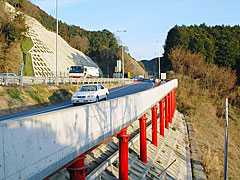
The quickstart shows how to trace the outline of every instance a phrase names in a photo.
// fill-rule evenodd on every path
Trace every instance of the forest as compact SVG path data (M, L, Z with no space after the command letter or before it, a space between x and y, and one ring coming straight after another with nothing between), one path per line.
M169 61L168 56L171 50L179 46L183 47L185 50L189 50L193 53L200 53L205 59L206 63L215 64L221 67L228 67L237 72L238 82L240 82L240 29L239 25L235 26L227 26L223 25L213 26L209 26L202 24L198 26L197 25L185 26L184 25L180 26L177 25L172 28L168 33L164 48L165 52L164 53L164 59Z

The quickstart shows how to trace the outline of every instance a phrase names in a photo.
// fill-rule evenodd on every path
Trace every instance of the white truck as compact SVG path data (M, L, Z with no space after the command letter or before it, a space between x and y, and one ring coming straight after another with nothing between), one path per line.
M82 77L99 77L99 72L98 68L94 67L82 66L71 66L69 72L69 77L77 78Z

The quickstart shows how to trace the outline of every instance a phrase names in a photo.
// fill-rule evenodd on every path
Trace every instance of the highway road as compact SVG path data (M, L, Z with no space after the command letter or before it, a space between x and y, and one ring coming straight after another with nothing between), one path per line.
M148 82L138 82L131 84L118 87L110 89L109 92L109 99L119 98L120 97L132 94L146 90L152 87L153 83L150 81ZM73 108L71 101L66 101L68 102L61 103L54 105L48 106L43 108L26 111L19 113L13 115L5 116L0 117L0 121L7 120L15 120L20 119L25 117L39 114L54 111L69 108Z

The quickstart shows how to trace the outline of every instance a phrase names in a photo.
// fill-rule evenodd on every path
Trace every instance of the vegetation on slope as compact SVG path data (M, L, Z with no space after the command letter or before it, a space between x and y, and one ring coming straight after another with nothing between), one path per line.
M201 54L191 53L193 52L184 50L183 47L178 47L170 51L169 58L173 64L173 68L176 73L173 78L179 78L179 85L176 91L176 95L177 109L189 117L192 124L198 146L208 178L214 180L223 178L224 166L224 128L225 124L224 113L224 100L227 96L230 100L230 116L235 118L229 118L229 170L228 175L229 179L238 179L240 172L240 158L239 154L240 150L240 141L238 137L238 133L240 129L240 119L238 119L240 112L240 107L238 103L239 97L238 87L236 85L236 74L229 68L218 67L217 65L207 63Z
M168 33L164 49L165 49L164 56L165 59L168 59L168 54L170 53L171 49L176 47L180 44L186 50L190 50L194 53L199 53L205 57L205 61L209 63L213 63L225 67L229 67L233 69L233 70L237 70L237 74L240 81L240 26L225 26L223 25L219 26L209 27L204 24L199 25L201 26L194 25L194 26L176 26L171 29Z
M16 74L18 73L22 63L22 59L21 41L23 38L24 32L26 32L26 29L24 17L21 15L16 15L15 18L11 19L8 14L4 11L3 2L5 1L1 0L0 1L0 10L1 8L0 15L0 72L11 72Z
M125 78L126 76L127 78L127 73L130 72L130 76L134 76L145 75L145 70L144 66L143 66L133 59L130 55L126 53L124 56L125 65L124 63Z
M34 76L33 66L32 64L31 53L30 55L29 51L34 45L30 37L26 37L22 42L22 48L24 55L25 59L23 60L25 61L24 64L23 76Z

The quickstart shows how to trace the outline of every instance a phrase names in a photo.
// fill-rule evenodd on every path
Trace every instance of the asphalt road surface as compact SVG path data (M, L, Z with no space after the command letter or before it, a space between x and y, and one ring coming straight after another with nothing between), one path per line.
M139 92L146 90L152 87L153 83L150 81L146 82L138 82L128 85L126 85L118 87L111 89L109 89L109 95L108 99L112 99L121 97ZM12 115L4 116L0 117L0 121L7 120L12 120L21 118L34 115L48 112L63 109L68 108L72 108L73 106L71 102L72 101L66 101L68 102L61 103L54 105L48 106L43 108L26 111Z

